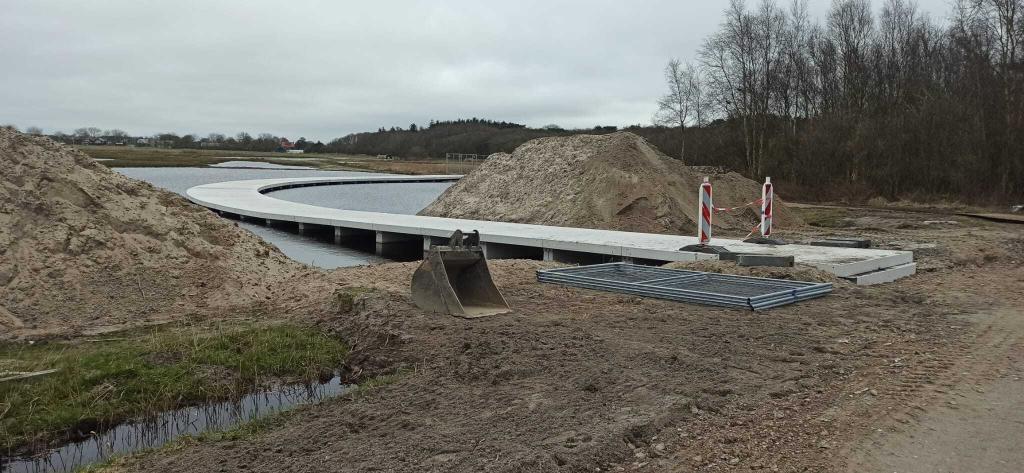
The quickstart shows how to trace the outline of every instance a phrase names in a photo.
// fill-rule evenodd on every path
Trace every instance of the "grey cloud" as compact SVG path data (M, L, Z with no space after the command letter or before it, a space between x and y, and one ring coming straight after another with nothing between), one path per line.
M158 132L265 132L325 140L353 132L439 119L475 116L520 122L535 126L555 123L568 127L649 123L655 100L662 93L661 70L669 57L692 59L703 38L717 28L725 1L579 1L547 2L417 1L341 2L195 1L191 2L106 0L101 2L6 0L0 18L0 61L0 122L68 131L80 126L119 127L140 135ZM921 8L941 18L947 9L945 0L921 0ZM813 12L823 14L829 1L812 1Z

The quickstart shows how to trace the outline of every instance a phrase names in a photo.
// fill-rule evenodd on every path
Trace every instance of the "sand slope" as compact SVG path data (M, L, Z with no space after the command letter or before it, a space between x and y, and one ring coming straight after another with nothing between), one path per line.
M246 306L268 299L273 281L300 267L283 256L277 249L249 233L174 194L128 178L95 163L83 153L44 138L24 135L0 128L0 278L0 335L9 335L16 330L29 333L73 333L80 330L138 324L183 316L207 308Z
M448 190L419 214L424 215L644 232L694 234L697 215L697 189L704 176L710 176L714 185L715 205L722 208L740 205L760 198L760 184L732 172L720 173L704 168L688 167L666 156L640 137L627 131L606 135L583 135L536 139L523 144L511 154L494 154L482 165ZM759 219L758 211L747 209L728 214L715 215L716 228L746 234ZM798 218L776 198L776 227L799 226Z

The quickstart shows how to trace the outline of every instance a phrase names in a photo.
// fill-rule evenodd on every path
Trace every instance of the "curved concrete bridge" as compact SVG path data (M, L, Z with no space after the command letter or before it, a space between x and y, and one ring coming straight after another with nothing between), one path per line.
M447 218L334 209L280 200L267 195L276 190L308 186L380 183L447 182L458 180L461 176L445 175L408 176L379 176L265 179L222 182L188 188L186 195L193 202L230 216L261 221L269 225L280 224L296 225L300 233L331 232L338 244L351 240L373 241L378 255L411 259L419 256L431 245L444 243L454 230L479 231L486 256L493 259L512 258L538 259L587 264L613 261L654 262L689 261L718 258L714 255L677 250L682 247L696 243L696 237ZM842 248L795 245L774 246L751 244L736 240L714 239L713 243L741 253L787 256L792 255L797 263L816 267L864 285L891 281L914 273L913 253L904 251Z

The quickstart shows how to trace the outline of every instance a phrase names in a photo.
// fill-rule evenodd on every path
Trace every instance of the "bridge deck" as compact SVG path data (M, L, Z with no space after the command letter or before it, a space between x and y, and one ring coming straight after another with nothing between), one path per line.
M432 175L428 176L386 176L266 179L223 182L192 187L187 192L187 197L197 204L220 211L253 218L378 232L378 243L383 233L391 237L447 237L456 229L467 231L478 230L484 243L543 249L546 257L556 251L608 256L620 258L665 261L691 261L701 259L717 259L715 255L678 251L681 247L696 243L696 237L486 221L333 209L281 200L265 194L279 189L319 185L416 182L440 182L457 180L459 176ZM911 252L886 250L839 248L798 245L771 246L744 243L738 240L714 239L712 244L724 246L735 252L772 255L792 255L797 263L816 267L833 273L840 277L851 276L910 263L914 260Z

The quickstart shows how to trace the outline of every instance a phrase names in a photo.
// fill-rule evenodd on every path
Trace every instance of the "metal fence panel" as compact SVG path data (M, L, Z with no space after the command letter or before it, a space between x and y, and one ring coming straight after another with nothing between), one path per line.
M832 283L817 283L672 269L621 263L607 263L596 265L572 267L537 271L538 281L569 286L637 295L676 301L755 310L763 310L826 295L833 290Z

